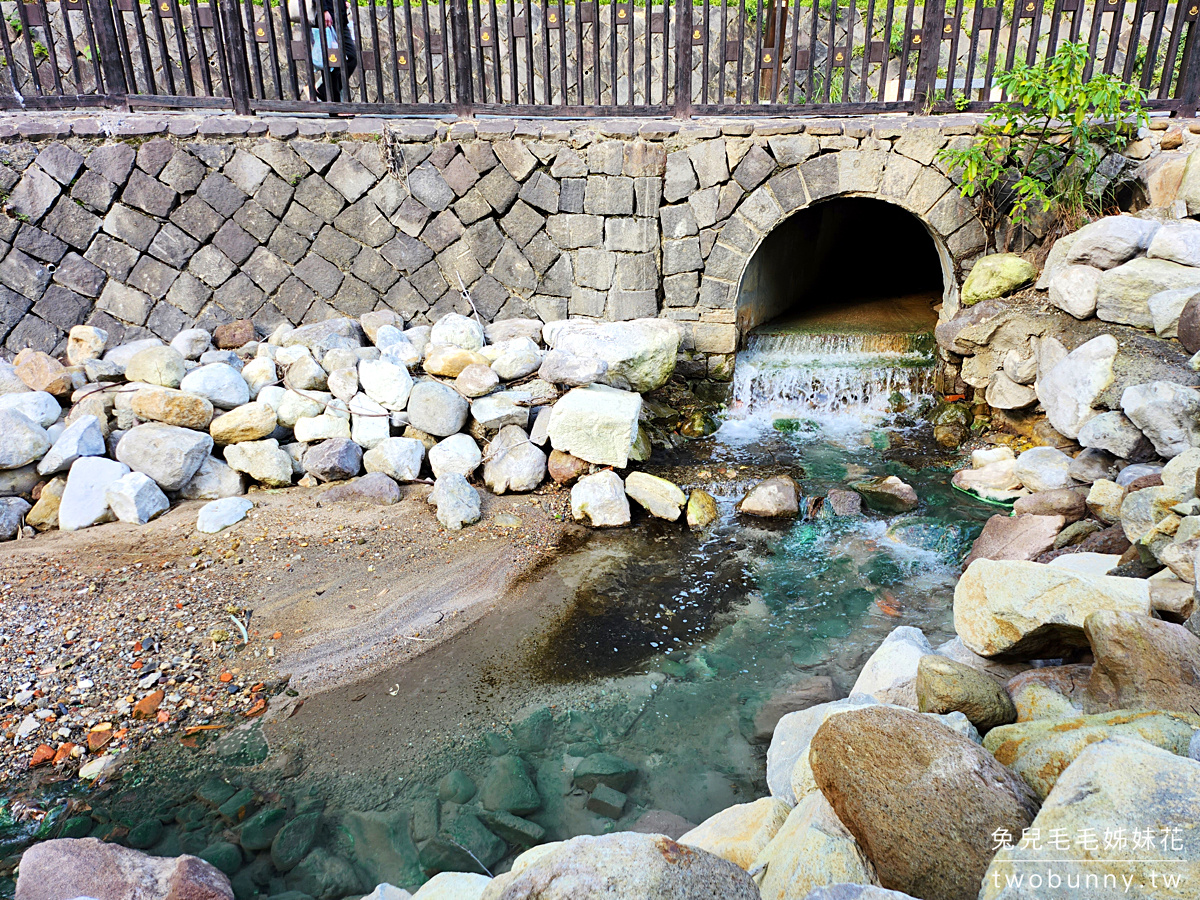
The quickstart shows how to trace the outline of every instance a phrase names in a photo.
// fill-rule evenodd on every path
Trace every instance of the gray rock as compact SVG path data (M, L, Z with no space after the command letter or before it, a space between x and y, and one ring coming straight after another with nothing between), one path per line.
M1069 265L1064 267L1050 280L1049 293L1050 302L1064 311L1079 319L1085 319L1095 315L1097 303L1097 294L1101 272L1096 268L1089 265Z
M740 502L738 508L745 514L763 517L791 517L798 514L799 489L795 481L788 476L775 476L755 485Z
M480 363L474 363L465 367L455 379L455 388L464 396L472 399L483 396L497 387L499 383L499 377L491 367Z
M1164 259L1192 267L1200 266L1200 223L1187 219L1164 223L1155 234L1147 249L1147 257Z
M516 425L523 429L528 425L529 410L532 400L532 395L524 391L501 391L473 400L470 405L471 415L478 424L487 431L495 431L507 425Z
M470 478L482 461L482 454L474 439L469 434L454 434L437 443L429 452L430 467L436 479L446 474L457 474Z
M143 525L167 510L170 505L168 498L151 478L140 472L129 472L110 485L105 492L105 499L111 511L118 520L131 524Z
M49 475L69 469L76 459L86 456L102 456L107 452L104 437L97 416L85 414L64 429L47 453L38 464L38 472L43 475Z
M639 319L625 322L597 323L578 320L566 320L547 323L543 330L544 341L552 349L562 350L578 357L603 360L609 366L603 380L608 385L640 392L652 391L666 383L673 371L681 337L680 329L676 323L660 319Z
M16 537L23 525L24 516L33 508L25 499L11 497L0 500L0 541L12 540Z
M1111 269L1145 252L1160 229L1157 221L1121 215L1106 217L1083 227L1076 234L1067 256L1067 262L1074 264L1084 264L1100 269Z
M184 359L175 349L165 346L152 346L138 352L130 358L125 367L125 373L127 381L138 381L170 388L178 388L185 373Z
M1194 389L1170 382L1157 381L1150 383L1130 386L1122 393L1121 404L1124 413L1152 444L1159 455L1169 459L1192 447L1200 446L1200 397Z
M1036 384L1036 391L1051 423L1058 432L1070 438L1076 438L1082 425L1098 412L1095 408L1100 396L1114 381L1114 363L1118 350L1117 340L1110 335L1101 335L1079 346L1051 368Z
M548 427L551 444L556 449L598 465L626 466L637 436L642 403L640 395L599 385L572 389L554 405Z
M115 457L131 469L148 475L165 491L178 491L190 480L213 449L213 440L210 435L175 426L156 423L135 426L124 434L117 446Z
M362 360L358 365L358 377L362 392L368 397L388 410L399 411L411 406L412 396L415 392L413 380L405 367L382 360Z
M1200 296L1200 285L1163 291L1153 294L1147 301L1153 327L1156 334L1161 337L1170 338L1178 337L1178 325L1182 314L1189 301Z
M1108 452L1119 458L1134 460L1139 458L1149 448L1146 439L1138 428L1120 411L1110 411L1101 413L1090 419L1080 428L1077 439L1081 446L1088 448L1097 448Z
M475 320L455 313L450 313L439 319L432 327L429 342L436 345L449 345L468 350L478 350L483 347L485 339L483 326Z
M539 378L553 384L560 384L573 387L584 386L603 380L608 371L608 364L604 359L579 357L561 350L551 350L545 354L538 370Z
M380 505L392 505L400 501L401 497L400 489L394 480L382 472L374 472L333 486L321 495L322 500L333 502L353 502Z
M1073 487L1073 482L1069 473L1071 458L1061 451L1051 447L1036 447L1025 451L1017 457L1014 472L1017 479L1032 492L1050 491Z
M227 463L209 455L201 464L194 475L180 491L180 495L187 500L214 500L243 495L246 491L243 475L231 468Z
M502 427L485 449L484 482L492 492L497 494L526 492L534 490L545 479L547 458L545 453L530 442L524 430L518 425L510 424Z
M892 630L868 659L851 689L851 696L862 695L873 697L880 702L893 704L911 709L917 709L917 694L916 685L919 660L924 656L933 653L933 648L920 629L909 626L901 626Z
M51 447L51 440L45 429L22 414L13 410L0 410L0 469L15 469L25 466L42 458Z
M0 395L0 410L11 410L22 414L28 419L43 428L47 428L54 424L63 414L62 407L54 396L44 391L25 391Z
M305 471L322 481L335 481L344 480L358 475L362 466L362 448L352 441L341 438L333 438L314 445L304 455L303 462Z
M196 360L211 347L211 337L206 330L199 328L181 330L172 340L170 346L182 355L185 360Z
M1100 278L1097 296L1097 318L1150 330L1154 325L1149 306L1149 298L1162 291L1200 285L1200 269L1180 265L1166 260L1139 258L1104 272Z
M480 499L477 491L469 485L464 477L452 472L437 477L434 487L429 496L428 502L436 506L438 521L449 530L460 530L465 525L472 524L481 518Z
M249 402L250 398L249 386L239 371L228 365L220 363L200 366L188 372L180 382L180 389L186 392L198 395L207 399L218 409L230 410Z
M241 497L229 497L209 502L202 507L197 516L197 532L209 534L219 532L243 520L254 505L252 501Z
M413 387L408 400L407 408L411 425L419 430L438 437L444 437L457 433L465 426L469 407L467 400L451 387L434 381L420 381Z
M162 341L156 338L147 338L139 340L121 344L106 351L103 357L104 361L118 365L124 371L132 359L140 352L150 348L163 346Z
M58 521L60 530L71 531L112 520L112 516L106 496L108 487L130 472L129 467L121 463L101 457L81 457L72 465L59 506Z
M542 352L535 348L520 347L507 350L497 357L492 364L492 368L501 379L507 381L521 379L538 371L542 358Z
M419 476L425 453L424 445L418 440L401 437L392 437L382 441L365 452L363 456L363 466L367 473L382 473L399 482L410 482L416 480ZM467 435L451 437L446 440L455 440L459 437L470 439ZM478 456L478 449L474 449Z

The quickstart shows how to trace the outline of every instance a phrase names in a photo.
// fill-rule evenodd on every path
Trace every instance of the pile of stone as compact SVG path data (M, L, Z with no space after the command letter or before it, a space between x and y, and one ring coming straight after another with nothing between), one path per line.
M408 327L396 312L384 310L300 326L281 325L264 340L245 319L214 330L183 330L168 345L154 338L109 347L105 331L89 325L72 328L63 360L27 348L0 372L0 539L52 528L74 530L113 520L143 525L183 499L212 501L199 512L198 530L211 533L242 519L251 506L246 489L337 484L323 495L329 499L387 504L401 499L400 484L431 480L429 500L445 528L457 529L480 519L480 497L470 481L478 477L495 494L533 491L549 478L572 487L575 517L595 525L621 525L630 522L629 497L658 517L678 520L688 498L673 484L642 472L623 479L614 471L649 456L640 393L661 387L673 373L680 337L676 323L655 319L610 323L508 319L484 326L475 318L449 312L433 325Z

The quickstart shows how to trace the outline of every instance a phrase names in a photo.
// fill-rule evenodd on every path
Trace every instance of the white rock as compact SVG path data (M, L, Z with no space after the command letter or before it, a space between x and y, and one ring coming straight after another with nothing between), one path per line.
M595 527L613 527L627 525L630 521L630 508L621 478L612 469L581 477L571 489L571 505L573 517L578 521L585 522Z
M482 900L483 893L492 880L480 874L455 872L443 872L426 882L414 896L414 900L419 896L419 900Z
M104 330L97 327L85 325L76 325L71 328L68 334L67 353L68 363L73 366L81 365L86 361L99 359L102 355L108 339L108 333Z
M429 342L436 345L450 345L469 350L478 350L484 346L485 336L483 327L476 320L454 313L449 313L437 321L432 327Z
M549 440L548 430L552 411L551 407L545 406L536 409L533 419L533 425L530 431L530 441L540 447L545 447Z
M384 326L379 329L379 337L377 345L380 351L380 360L409 369L419 364L421 359L421 354L405 334L393 326Z
M387 409L394 411L404 410L408 402L413 386L413 380L405 367L380 360L364 360L359 363L358 370L361 389L367 396Z
M296 390L327 390L327 371L309 355L305 355L300 359L286 367L286 373L285 384L290 388Z
M1121 396L1121 405L1125 414L1151 442L1159 456L1169 459L1194 446L1200 446L1200 397L1194 389L1170 382L1159 381L1127 387Z
M540 378L552 384L561 384L573 387L586 385L602 381L607 373L608 365L605 360L597 358L585 358L560 350L551 350L545 354L538 371Z
M262 388L279 380L275 362L269 358L258 357L246 364L241 370L241 375L248 385L250 398L255 399Z
M1015 464L1014 473L1017 479L1033 493L1073 487L1074 483L1069 474L1071 457L1061 451L1051 447L1036 447L1025 451L1018 457Z
M131 428L121 437L115 452L117 459L136 471L142 472L150 477L165 491L176 491L182 488L194 475L203 461L211 454L214 444L212 436L184 428L157 423L148 423Z
M290 486L294 472L293 458L285 451L280 448L277 439L267 439L262 441L246 442L230 445L225 450L225 460L231 468L245 473L255 480L272 487Z
M642 401L639 394L596 385L572 389L554 405L547 431L553 448L573 455L593 464L626 467L637 435Z
M1122 215L1107 217L1087 225L1077 231L1066 260L1071 263L1081 263L1101 269L1110 269L1142 253L1150 246L1161 226L1156 221Z
M1095 315L1100 274L1100 270L1091 266L1083 265L1069 265L1060 270L1050 281L1049 300L1057 307L1079 319L1086 319Z
M211 346L211 337L206 330L199 328L181 330L169 344L187 360L198 360L202 354L209 350Z
M317 392L309 392L301 393L289 390L284 393L277 408L277 419L279 424L288 428L293 428L298 420L302 418L319 416L322 412L331 398L328 394Z
M7 361L0 360L0 397L11 394L29 392L30 388L24 383L16 373L15 367Z
M0 410L0 469L17 469L41 459L51 447L51 439L45 429L22 414L13 410Z
M60 503L58 518L60 531L73 531L113 519L106 496L107 488L130 472L129 467L119 462L96 456L79 458L72 465Z
M312 358L312 354L308 347L296 345L279 348L275 353L273 358L278 365L287 368L305 358Z
M1145 443L1145 439L1140 430L1120 411L1107 411L1099 414L1087 421L1080 429L1077 439L1082 447L1104 450L1119 458L1130 459Z
M1158 292L1150 297L1148 301L1153 327L1158 337L1173 338L1178 336L1178 325L1183 309L1190 300L1200 295L1200 286L1191 286Z
M156 338L147 338L119 345L108 350L103 357L104 361L112 362L124 369L132 358L145 349L163 346L163 342Z
M1154 236L1147 249L1147 257L1164 259L1194 267L1200 266L1200 223L1192 220L1180 220L1164 223Z
M507 425L516 425L523 429L527 428L532 394L522 391L501 391L473 400L470 405L472 417L486 430L495 431Z
M680 488L668 480L642 472L630 472L625 480L624 489L628 496L656 517L671 521L677 521L688 498Z
M921 657L933 653L931 644L920 629L908 626L901 626L894 629L869 658L851 690L851 695L869 695L883 703L889 703L915 710L918 709L916 689L917 667Z
M547 455L530 442L524 430L519 425L511 424L503 426L487 446L485 456L487 461L484 466L484 482L494 494L529 492L539 486L546 474Z
M974 449L971 454L971 463L973 468L979 469L996 462L1015 461L1015 454L1011 447L1002 445L993 447Z
M448 473L437 478L434 487L429 496L428 502L436 506L438 521L449 530L460 530L463 526L479 521L481 515L480 498L477 491L469 485L464 477L456 473Z
M351 439L365 449L370 449L390 438L390 412L363 393L359 393L352 398L348 404L351 415Z
M641 319L622 322L604 323L573 319L548 322L543 329L543 339L547 346L583 358L603 360L608 366L603 382L611 386L642 392L653 390L665 384L673 372L682 332L676 322L660 319Z
M1091 576L1105 576L1114 568L1120 564L1121 555L1117 554L1106 554L1091 552L1067 553L1050 561L1048 565Z
M331 394L344 402L349 403L358 392L358 378L357 365L350 367L333 369L329 372L328 387Z
M30 391L23 393L8 394L0 396L0 410L12 410L20 413L43 428L47 428L59 420L63 413L62 407L54 396L44 391Z
M336 438L351 439L351 424L349 419L329 414L323 414L315 417L307 417L297 420L294 426L294 432L297 442L310 443Z
M1037 382L1036 391L1053 427L1066 437L1077 438L1080 427L1098 411L1093 408L1103 392L1114 382L1113 364L1118 350L1117 340L1110 335L1101 335L1083 344L1072 351Z
M243 476L224 462L210 455L201 464L192 478L180 491L181 496L188 500L213 500L242 495L247 493Z
M105 440L97 416L85 414L64 429L51 448L38 464L38 472L43 475L49 475L69 469L76 459L86 456L103 456L106 452Z
M1037 402L1037 395L1034 388L1017 383L1004 372L995 372L986 388L985 398L988 405L994 408L1004 410L1022 409L1032 405Z
M200 365L221 364L228 365L241 373L246 363L235 351L223 349L210 349L201 354L198 361Z
M474 439L465 433L459 433L446 438L429 450L429 463L436 479L443 475L453 473L468 477L477 469L482 460L482 454Z
M380 472L400 482L410 482L419 478L422 462L425 456L425 446L418 440L400 437L391 437L376 444L364 453L363 462L366 473ZM478 464L479 451L468 435L456 435L470 441L477 458L474 466L467 472L459 471L459 474L469 475Z
M278 412L284 398L288 392L286 389L278 385L269 385L261 388L254 402L264 403L277 413L278 420Z
M199 512L197 518L197 531L209 534L219 532L246 518L247 514L254 504L250 500L240 497L230 497L212 501L204 505Z
M106 491L105 498L110 509L118 520L131 524L143 525L167 510L170 505L169 500L159 487L152 479L140 472L130 472L111 484Z
M250 402L250 388L242 373L226 364L211 364L197 367L186 374L179 385L181 390L204 397L210 401L215 408L229 410Z

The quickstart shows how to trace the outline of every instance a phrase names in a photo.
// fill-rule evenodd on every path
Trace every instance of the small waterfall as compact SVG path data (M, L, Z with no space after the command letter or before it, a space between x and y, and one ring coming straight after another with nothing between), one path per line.
M730 412L731 418L772 420L794 418L825 422L834 417L865 423L879 420L893 408L897 393L907 403L933 391L933 342L930 333L750 333L745 350L737 355Z

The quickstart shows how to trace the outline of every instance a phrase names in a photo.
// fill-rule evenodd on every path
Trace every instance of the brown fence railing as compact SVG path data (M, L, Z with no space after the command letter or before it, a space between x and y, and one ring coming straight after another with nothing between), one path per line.
M932 109L979 110L1001 98L995 76L1019 60L1032 63L1047 57L1064 41L1087 41L1094 73L1111 73L1146 90L1149 107L1192 116L1200 103L1199 0L922 0L663 0L209 0L1 0L0 106L39 109L83 106L209 108L257 111L396 114L641 115L920 112Z

